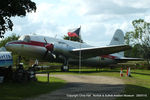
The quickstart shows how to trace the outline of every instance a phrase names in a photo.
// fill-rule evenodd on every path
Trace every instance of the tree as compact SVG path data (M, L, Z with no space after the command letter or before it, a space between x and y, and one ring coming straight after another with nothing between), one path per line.
M11 30L11 32L13 28L13 24L10 18L13 17L17 16L21 16L22 17L27 15L25 14L33 11L36 11L36 4L30 0L0 0L0 38L5 37L2 35L4 35L6 31Z
M131 45L134 46L138 44L138 49L142 55L144 59L145 58L146 59L148 64L150 64L150 23L147 22L142 19L140 19L132 21L132 26L133 24L134 29L133 31L127 32L125 37L126 43Z
M5 47L5 45L6 43L14 40L18 40L20 36L19 36L14 33L12 35L5 38L0 41L0 47Z
M142 58L143 57L140 49L140 44L135 44L137 45L133 45L132 48L132 49L125 51L125 56L128 57Z
M75 37L77 36L71 37L64 35L63 39L64 37L64 41L65 40L75 41L83 43L83 41L79 39L81 38L79 37Z

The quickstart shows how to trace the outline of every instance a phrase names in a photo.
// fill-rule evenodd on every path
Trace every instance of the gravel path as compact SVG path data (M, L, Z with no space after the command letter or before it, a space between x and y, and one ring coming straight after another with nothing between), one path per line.
M24 100L114 100L124 89L124 82L123 84L122 80L112 77L100 76L96 76L78 75L51 75L51 76L60 78L66 80L68 83L62 88L57 90L50 93L44 94L34 98L29 98Z

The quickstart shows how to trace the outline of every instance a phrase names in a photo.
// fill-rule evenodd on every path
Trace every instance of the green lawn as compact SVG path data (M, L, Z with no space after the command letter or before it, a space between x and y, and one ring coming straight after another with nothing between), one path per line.
M38 96L36 95L47 93L57 89L65 85L66 82L65 81L58 78L50 77L50 83L47 83L47 77L39 77L38 75L38 82L21 83L20 84L18 83L6 83L0 84L0 100L20 100L24 98L29 97Z
M135 98L129 98L133 100L133 99L136 100L150 100L150 70L132 70L132 77L124 77L122 78L125 83L126 83L126 87L124 93L125 94L134 94L135 96ZM146 97L136 97L137 94L146 95L148 96ZM125 98L121 98L120 100L125 100Z

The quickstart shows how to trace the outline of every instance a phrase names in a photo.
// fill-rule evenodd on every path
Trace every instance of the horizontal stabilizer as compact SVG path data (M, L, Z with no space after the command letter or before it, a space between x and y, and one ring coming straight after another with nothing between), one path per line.
M145 59L141 58L130 58L126 57L122 57L118 59L114 59L118 62L122 62L133 61L143 61Z

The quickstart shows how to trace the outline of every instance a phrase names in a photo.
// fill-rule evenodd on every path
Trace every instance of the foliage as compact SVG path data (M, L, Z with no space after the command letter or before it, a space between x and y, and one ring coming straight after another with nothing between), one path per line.
M10 18L11 17L20 16L22 17L27 15L25 14L33 11L36 11L36 4L30 0L0 0L0 37L2 38L5 32L9 30L12 30L13 28L13 24Z
M143 44L147 46L150 46L150 42L149 44L150 38L150 23L146 22L142 19L138 19L140 20L135 20L132 22L133 28L134 26L134 31L127 32L125 37L126 41L127 44L131 44L136 45L134 44L139 44L143 45Z
M138 45L138 48L137 49L141 52L139 52L142 56L142 57L146 59L149 64L150 58L150 23L147 22L142 19L137 19L139 20L134 20L132 23L132 24L134 28L134 30L126 33L125 39L127 44L129 44L133 46Z
M4 47L6 43L14 40L19 40L17 39L21 36L19 36L14 33L12 35L5 38L0 41L0 47Z
M81 37L78 37L74 36L76 37L71 37L64 35L63 39L64 37L64 41L65 40L75 41L83 43L83 41L79 38Z
M140 44L136 44L132 46L132 49L125 51L125 56L128 57L142 58L143 57L140 49Z

